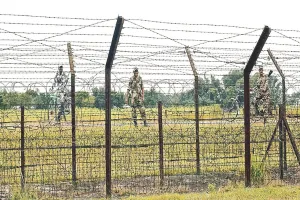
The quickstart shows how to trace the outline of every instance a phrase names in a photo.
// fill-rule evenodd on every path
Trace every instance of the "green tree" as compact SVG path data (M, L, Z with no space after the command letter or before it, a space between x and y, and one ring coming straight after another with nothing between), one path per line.
M238 80L242 78L243 78L243 70L231 70L227 75L223 76L222 80L223 82L223 86L224 84L225 89L231 86L235 86Z
M16 92L5 92L3 98L3 102L5 105L6 106L9 108L13 107L14 106L19 106L20 104L19 105L19 100L18 93Z
M199 104L202 105L207 105L211 104L209 91L210 87L210 81L207 77L201 78L202 77L198 78L198 85L199 91L198 89L199 99Z
M124 93L120 92L113 92L111 93L112 105L117 107L121 107L125 104Z
M38 96L38 91L32 90L33 89L28 89L25 93L25 94L30 96L34 98L37 96Z
M219 103L221 103L224 90L222 87L220 80L215 78L212 74L209 79L205 75L203 79L201 76L198 80L198 86L199 104L202 105L209 105ZM180 94L180 102L182 105L193 104L194 104L194 89L192 89L187 91Z
M93 96L95 97L94 106L97 108L103 108L101 109L105 108L105 89L103 88L93 88L92 91Z
M41 93L33 99L33 103L34 103L36 109L48 109L50 106L51 98L49 93Z
M79 107L90 106L86 104L89 102L88 100L90 96L88 92L84 91L78 91L77 93L76 91L75 98L75 105Z
M219 79L215 78L215 76L211 75L210 85L209 94L210 99L215 105L215 103L220 104L222 101L223 96L222 96L224 92L224 88L222 87L221 82Z
M18 104L17 102L18 105L23 105L28 108L30 108L32 106L33 98L30 94L31 93L26 93L27 92L23 93L19 93L17 94L18 102L17 100Z
M300 101L300 92L296 92L292 93L292 94L288 96L287 101L289 102L286 102L290 105L298 105Z
M5 93L4 89L3 91L0 91L0 108L5 108L4 97Z
M181 105L190 105L194 104L194 89L190 89L192 90L189 90L180 94L179 97L179 101Z
M242 86L244 85L243 70L231 70L227 75L223 76L222 80L223 82L224 87L224 91L222 94L221 108L228 108L232 107L233 103L237 100L239 104L239 106L242 106L244 101L243 94L244 87Z
M1 93L0 96L0 108L4 108L3 97Z
M148 107L155 107L157 103L159 97L159 93L156 91L154 87L150 88L150 91L146 90L145 89L144 100L144 104Z

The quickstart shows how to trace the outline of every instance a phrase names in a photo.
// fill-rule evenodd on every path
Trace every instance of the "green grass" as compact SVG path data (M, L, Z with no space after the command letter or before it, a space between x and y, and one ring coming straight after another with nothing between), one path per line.
M195 108L192 106L187 107L181 106L174 106L172 107L163 107L163 112L162 112L164 120L191 120L195 119ZM199 116L200 120L215 119L222 119L234 117L234 119L236 114L234 111L231 113L224 113L220 105L213 105L209 106L199 106ZM105 118L105 109L89 108L76 108L76 117L77 121L103 121ZM48 110L25 109L25 121L38 122L48 121ZM20 109L7 109L5 110L0 110L0 122L16 122L20 121ZM113 108L111 118L113 120L125 120L131 118L131 108L122 109L118 108ZM157 108L146 108L147 118L153 119L157 119ZM291 106L287 106L287 115L298 115L300 112L299 108ZM50 120L53 120L54 116L50 111L54 111L52 108L49 112L49 116ZM68 121L72 119L70 114L66 116ZM243 113L243 112L241 108L240 112L241 118ZM278 108L275 112L278 113Z
M228 186L226 187L220 188L216 191L213 191L205 193L199 193L177 194L171 194L171 193L159 195L147 196L134 196L124 199L127 200L253 200L282 200L286 199L293 200L300 199L300 190L299 186L269 186L258 188L250 188L236 187Z
M25 110L25 120L38 125L33 127L27 121L25 130L26 184L59 184L63 182L70 183L72 176L71 126L53 126L43 122L46 118L46 111L36 110ZM130 123L130 109L119 110L114 108L112 118L118 121L117 125L112 125L112 176L113 180L159 175L159 156L157 114L157 109L147 109L148 117L156 120L149 120L154 126L134 128ZM212 123L200 123L200 155L201 173L225 173L232 172L242 176L244 170L244 130L243 123L219 121ZM196 174L195 124L190 121L194 118L193 107L173 107L164 109L168 112L163 112L164 156L165 176ZM105 181L105 141L104 124L96 126L98 122L81 122L92 120L104 120L104 111L91 108L85 108L76 110L78 125L76 129L77 149L77 177L79 182ZM251 128L251 140L255 142L251 143L253 171L253 177L259 185L264 184L264 180L270 178L270 170L278 167L278 142L274 142L263 170L259 167L276 122L270 122L265 128L262 122L257 122ZM19 185L20 181L20 129L0 128L0 184ZM218 106L202 108L203 119L211 117L215 119L219 118ZM18 111L7 110L1 113L11 117L2 119L7 122L21 119ZM297 165L296 158L289 143L287 149L288 153L289 167ZM299 132L298 124L289 124L294 133ZM180 119L184 124L176 123ZM213 191L213 185L210 185L210 191ZM70 121L70 114L66 119ZM296 141L299 146L299 140Z
M191 120L195 118L195 109L193 106L187 107L175 107L163 107L163 118L170 120L177 120L175 119L184 120ZM89 108L76 108L77 121L100 121L105 119L105 109ZM223 115L223 112L219 105L214 105L212 106L203 106L199 107L199 111L200 119L222 119ZM48 110L25 109L25 121L32 121L40 122L48 120ZM0 110L0 122L15 122L20 121L20 109L7 109L5 110ZM112 109L112 114L111 118L114 120L118 120L127 119L131 118L131 108L122 109L117 108ZM157 119L157 108L146 108L147 118L153 119L153 118ZM50 120L54 118L54 114L51 115L51 111L55 112L52 108L49 112L49 116ZM71 115L66 115L68 121L72 120L71 119Z
M26 173L28 182L40 182L45 183L55 181L71 180L71 127L59 127L51 126L46 128L30 130L28 127L25 130L26 141L25 139ZM146 128L141 128L135 129L129 126L112 127L112 152L113 178L133 177L144 176L151 176L159 174L159 159L158 130L157 126ZM244 138L242 126L218 125L212 125L206 124L201 126L200 133L201 141L200 150L201 171L206 173L215 172L233 172L231 171L243 172L243 162ZM164 126L164 144L165 175L190 174L194 174L196 170L195 166L196 162L195 141L195 131L193 126L189 125L172 124ZM76 131L77 137L77 168L78 180L103 179L105 176L105 145L104 127L78 127ZM3 184L15 182L19 182L20 166L20 156L18 148L20 147L20 134L18 129L11 131L4 129L0 136L1 149L15 148L16 150L0 151L0 175L5 178L0 180ZM254 151L252 161L261 162L268 142L262 143L255 143L251 146ZM267 127L258 131L253 137L256 141L263 141L269 139L272 131L272 127ZM278 156L268 158L268 167L278 167ZM277 151L278 147L274 144L271 149L272 154ZM295 160L295 157L291 154L288 160ZM292 148L288 145L288 152L292 153Z
M112 154L113 163L118 163L123 162L123 166L117 165L115 170L119 171L116 176L120 177L125 176L135 169L134 173L138 175L158 175L158 128L154 127L137 129L127 126L113 128L112 143L113 147ZM51 171L54 166L58 167L58 174L62 174L58 180L69 179L71 167L71 148L70 150L71 127L49 127L42 130L32 130L26 129L26 138L25 145L26 165L28 165L30 180L40 180L39 173ZM200 146L202 170L207 172L218 171L231 171L237 169L244 159L241 154L244 148L243 141L242 127L236 127L212 125L201 126L200 135L207 144ZM169 175L180 174L191 174L195 172L195 150L194 129L188 125L174 125L164 127L165 159L165 165L173 166L172 169L168 169L164 172ZM104 146L105 142L103 127L78 127L77 132L77 145L82 148L77 148L79 170L80 174L84 174L83 169L99 178L104 176ZM17 130L13 131L5 131L0 135L2 148L19 148L20 133ZM12 168L19 166L19 158L18 150L12 150L5 153L1 152L0 155L2 167L12 167L11 171L16 171ZM271 129L260 131L256 138L258 140L265 139L265 134L270 133ZM258 149L265 150L267 144L253 144L253 149ZM150 164L152 164L152 170L142 170ZM257 162L262 159L262 155L256 157ZM232 143L229 141L240 141L240 144ZM219 131L225 131L221 135ZM44 176L44 182L48 179ZM143 137L146 132L147 137ZM229 156L233 158L225 158Z
M212 187L208 188L206 192L196 193L168 193L152 195L135 195L124 197L120 199L127 200L253 200L296 200L300 199L300 190L299 186L288 186L284 185L272 184L265 186L260 187L244 188L243 183L233 184L231 183L227 185L219 188ZM44 194L28 192L28 191L21 192L18 190L14 190L11 195L10 199L15 200L26 200L49 199L68 199L68 197L58 197L48 196ZM106 198L95 198L91 197L85 199L98 200L96 199L103 200ZM71 191L69 193L69 198L73 197Z

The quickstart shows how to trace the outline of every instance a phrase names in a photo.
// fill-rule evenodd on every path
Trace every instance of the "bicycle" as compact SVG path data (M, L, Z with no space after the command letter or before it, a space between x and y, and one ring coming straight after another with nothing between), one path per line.
M239 101L241 95L238 95L234 98L229 99L231 100L228 104L227 108L223 109L223 119L227 121L232 122L238 119L244 119L244 110L243 103ZM269 113L268 112L264 110L263 103L264 103L262 99L256 100L254 94L255 93L250 93L250 103L250 117L251 123L254 123L259 121L263 118L264 126L269 115Z
M226 107L226 108L223 109L223 118L227 121L231 122L236 120L241 112L240 111L241 108L240 105L241 104L239 100L239 96L238 94L235 98L231 98Z
M252 123L259 121L262 119L265 126L267 119L270 115L269 110L265 110L264 107L264 102L263 98L257 98L256 94L258 93L258 88L255 88L255 90L251 90L250 93L250 119ZM244 95L242 90L238 90L236 93L238 94L228 102L225 109L223 109L223 119L230 122L234 121L237 119L243 119L243 113L242 115L243 107L243 103L240 101L242 100ZM273 72L271 69L269 73L268 72L268 77L270 77Z

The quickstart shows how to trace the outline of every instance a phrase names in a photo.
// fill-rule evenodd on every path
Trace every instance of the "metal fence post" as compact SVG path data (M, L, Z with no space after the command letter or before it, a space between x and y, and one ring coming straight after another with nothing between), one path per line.
M124 20L120 15L117 20L109 52L105 68L105 144L106 172L106 197L109 198L111 197L112 184L111 183L111 71L117 47L123 26Z
M72 182L75 187L76 185L77 178L76 167L76 125L76 121L75 102L75 74L74 65L72 48L70 43L67 43L67 47L68 51L69 61L71 76L71 106L72 124Z
M251 141L250 134L250 79L250 74L259 56L260 52L261 52L266 41L270 34L271 30L268 26L265 26L261 35L250 57L244 70L244 115L245 137L245 186L250 188L251 184L251 152L250 145Z
M279 110L279 118L281 121L279 123L279 164L280 178L282 181L283 177L283 122L282 117L283 119L283 114L282 105L280 105Z
M158 103L158 117L159 135L159 162L160 180L160 186L163 186L164 184L164 160L163 139L163 130L162 113L162 103L160 100Z
M21 189L23 192L25 185L25 128L24 111L24 107L22 104L21 109Z
M199 128L199 94L198 96L199 89L198 78L198 74L196 69L190 52L189 47L186 46L185 49L193 72L194 78L194 94L195 112L195 118L196 144L196 172L199 176L200 172L200 147Z

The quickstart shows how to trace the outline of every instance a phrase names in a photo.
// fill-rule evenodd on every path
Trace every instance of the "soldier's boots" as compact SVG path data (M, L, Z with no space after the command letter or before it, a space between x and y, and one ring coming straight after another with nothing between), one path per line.
M269 115L272 115L272 109L269 109L268 112Z
M147 127L149 126L146 120L144 122L144 126ZM134 126L137 127L138 126L137 121L134 121Z
M145 119L144 124L144 126L147 127L149 126L146 121Z
M255 106L255 114L257 117L260 113L257 103Z

